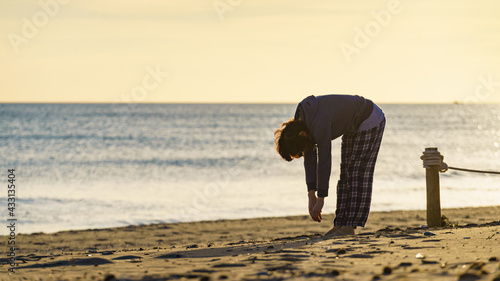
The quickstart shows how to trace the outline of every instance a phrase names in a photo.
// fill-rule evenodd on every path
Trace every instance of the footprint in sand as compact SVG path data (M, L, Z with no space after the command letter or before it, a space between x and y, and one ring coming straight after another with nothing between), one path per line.
M27 266L17 267L18 269L25 268L47 268L51 267L68 266L72 265L79 266L95 266L105 264L112 264L113 262L109 260L101 258L84 258L86 259L81 259L58 261L46 263L30 265Z

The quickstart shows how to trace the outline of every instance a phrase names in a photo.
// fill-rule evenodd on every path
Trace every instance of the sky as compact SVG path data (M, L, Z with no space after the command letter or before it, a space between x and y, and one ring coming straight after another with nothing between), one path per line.
M351 0L347 1L265 0L18 0L0 0L0 102L88 102L295 103L307 96L341 93L362 95L378 103L496 103L500 102L500 1L490 0Z

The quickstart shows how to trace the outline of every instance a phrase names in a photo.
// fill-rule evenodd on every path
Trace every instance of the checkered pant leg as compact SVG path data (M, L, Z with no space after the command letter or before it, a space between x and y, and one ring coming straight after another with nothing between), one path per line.
M337 186L337 203L336 216L334 221L334 225L343 226L364 226L368 218L371 203L373 179L374 170L385 126L385 120L380 124L374 128L351 135L344 135L342 138L341 163L341 168L340 179Z

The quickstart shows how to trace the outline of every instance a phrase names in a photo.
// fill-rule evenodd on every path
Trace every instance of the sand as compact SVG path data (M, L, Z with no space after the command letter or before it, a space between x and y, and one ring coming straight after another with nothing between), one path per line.
M325 239L320 236L331 228L333 215L325 215L322 223L315 223L307 216L212 221L189 223L162 224L76 231L66 231L49 234L39 233L16 236L17 262L15 273L9 272L7 236L0 237L1 252L0 267L2 280L322 280L329 278L342 280L500 280L500 206L490 207L455 209L446 209L442 211L455 226L440 228L425 228L425 211L373 212L370 216L366 228L357 228L355 236L331 239Z

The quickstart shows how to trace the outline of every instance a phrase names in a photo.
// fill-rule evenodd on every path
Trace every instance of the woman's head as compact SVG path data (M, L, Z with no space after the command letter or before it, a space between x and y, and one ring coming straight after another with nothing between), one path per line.
M311 135L304 122L297 120L292 119L285 123L281 124L281 128L277 129L274 134L275 134L275 143L277 152L281 155L281 157L287 161L290 161L294 159L303 156L303 153L312 146L313 142Z

